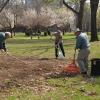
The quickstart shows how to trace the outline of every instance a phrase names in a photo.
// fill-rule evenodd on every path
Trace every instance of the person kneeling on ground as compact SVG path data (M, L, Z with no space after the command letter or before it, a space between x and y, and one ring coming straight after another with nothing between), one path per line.
M6 47L5 43L6 45L5 41L6 39L11 38L11 33L9 32L0 32L0 49L2 52L6 52L7 51Z

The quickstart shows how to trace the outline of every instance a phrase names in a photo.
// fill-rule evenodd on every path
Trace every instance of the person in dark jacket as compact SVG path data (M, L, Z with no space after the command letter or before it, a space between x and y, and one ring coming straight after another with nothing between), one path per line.
M3 51L6 52L7 51L6 46L5 40L11 37L11 33L9 32L0 32L0 49L3 53Z
M62 34L60 30L58 30L54 33L55 39L55 57L58 58L58 49L60 49L61 50L64 57L65 57L65 54L63 46Z

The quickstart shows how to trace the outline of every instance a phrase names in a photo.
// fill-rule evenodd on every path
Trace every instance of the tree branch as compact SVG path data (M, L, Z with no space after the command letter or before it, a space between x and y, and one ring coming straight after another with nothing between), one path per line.
M69 9L76 14L78 14L80 13L75 10L64 1L66 0L63 0L63 4Z
M10 0L7 0L3 5L0 10L0 14L4 8L8 3Z

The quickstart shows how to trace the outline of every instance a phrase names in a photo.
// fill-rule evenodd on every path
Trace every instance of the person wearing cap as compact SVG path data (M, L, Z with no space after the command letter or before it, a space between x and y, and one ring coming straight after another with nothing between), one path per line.
M90 47L89 49L90 45L89 40L87 34L78 28L77 29L75 33L76 37L76 45L75 50L79 49L77 50L79 51L78 54L77 59L79 67L80 67L80 70L83 76L86 75L87 75L88 69L88 59L90 52Z
M58 56L58 49L60 49L61 50L64 57L65 57L65 54L63 46L62 34L60 30L58 30L54 33L55 39L55 56L57 60Z
M8 51L6 49L5 40L11 37L11 33L9 32L0 32L0 50L2 51L6 51L4 52Z

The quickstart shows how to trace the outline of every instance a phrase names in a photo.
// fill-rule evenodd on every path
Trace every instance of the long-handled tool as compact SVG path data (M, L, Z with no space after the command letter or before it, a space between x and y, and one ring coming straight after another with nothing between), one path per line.
M76 64L76 49L75 49L73 61L74 64Z
M73 62L72 62L66 66L65 65L64 72L71 75L80 73L80 70L76 63L75 59L76 57L76 50L75 50Z

